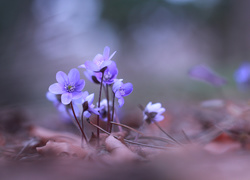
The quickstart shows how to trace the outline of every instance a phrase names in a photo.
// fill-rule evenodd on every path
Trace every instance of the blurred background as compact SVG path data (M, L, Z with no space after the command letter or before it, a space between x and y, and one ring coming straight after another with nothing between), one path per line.
M132 94L125 98L125 109L129 107L135 108L139 103L145 106L149 101L166 103L188 101L197 101L214 98L221 98L221 92L226 99L243 98L242 93L238 92L233 77L234 72L241 62L250 59L250 10L250 1L218 0L103 0L26 0L18 1L0 0L0 42L1 50L0 80L1 84L0 95L0 106L12 105L50 111L54 106L44 97L50 85L56 82L55 75L57 71L61 70L68 73L70 69L78 66L88 60L92 60L97 53L102 53L104 46L110 46L111 52L118 51L113 59L117 62L119 71L118 78L122 78L126 82L131 82L135 86ZM186 75L190 68L198 64L206 64L228 80L228 84L221 88L215 88L207 84L192 80ZM85 90L97 93L98 89L97 85L91 83L86 80ZM83 74L80 68L81 76L86 79Z

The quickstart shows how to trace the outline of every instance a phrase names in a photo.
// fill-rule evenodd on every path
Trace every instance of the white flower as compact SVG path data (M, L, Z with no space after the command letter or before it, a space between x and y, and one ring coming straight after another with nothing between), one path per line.
M161 103L158 103L152 104L152 102L149 102L145 108L143 112L144 116L144 120L149 123L151 123L153 121L158 121L156 122L163 120L165 116L161 115L164 111L165 113L165 108L161 107L162 106Z

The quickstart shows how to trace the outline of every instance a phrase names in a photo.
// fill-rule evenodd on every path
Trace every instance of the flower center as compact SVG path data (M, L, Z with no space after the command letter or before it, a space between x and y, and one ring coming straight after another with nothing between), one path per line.
M65 88L67 92L74 92L75 88L75 86L70 84L68 85L66 85Z
M105 80L109 80L112 76L110 72L106 72L108 73L105 73L104 78Z
M101 64L105 61L103 60L99 60L94 63L99 67L101 66Z
M123 95L121 96L125 95L125 89L124 88L120 88L119 90L121 95Z

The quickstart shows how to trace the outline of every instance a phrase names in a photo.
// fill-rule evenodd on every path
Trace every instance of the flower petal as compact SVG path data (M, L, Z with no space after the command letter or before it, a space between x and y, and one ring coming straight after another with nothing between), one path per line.
M159 121L163 120L164 118L164 116L160 115L157 116L153 119L158 122Z
M83 93L81 92L73 92L72 95L72 99L78 99L82 97Z
M115 97L119 99L120 98L122 98L120 91L116 91L115 96Z
M75 86L75 91L82 91L85 85L85 81L82 79L80 79Z
M133 90L133 85L130 83L125 83L123 86L123 87L125 91L125 95L123 96L126 96L130 94Z
M100 69L104 69L103 68L108 66L114 61L108 60L104 61L100 66Z
M116 51L113 53L112 54L109 58L110 61L112 58L116 53Z
M83 117L89 118L91 115L92 114L88 111L84 111L83 115L85 116Z
M67 75L63 72L62 71L58 71L56 74L56 78L57 82L64 85L66 82L67 84L69 80Z
M158 111L161 107L161 103L154 103L156 104L152 104L149 110L149 112L158 112Z
M97 65L99 68L100 66L104 61L104 59L103 55L99 54L98 54L94 57L93 62L93 63Z
M86 97L85 101L88 101L89 106L93 103L94 97L94 93L90 94L90 95Z
M119 107L122 107L124 103L124 98L120 97L122 98L118 99Z
M80 75L79 71L75 68L71 69L68 75L69 81L70 82L77 83L80 79Z
M50 101L54 102L58 102L57 98L55 94L48 91L46 94L46 98Z
M49 86L49 92L53 93L54 94L63 94L65 91L64 86L58 83L55 83Z
M112 89L115 94L123 84L121 81L118 80L116 81L115 82L113 85Z
M94 62L90 61L86 61L84 64L86 68L87 69L93 71L99 71L99 68Z
M104 60L109 60L110 48L107 46L104 48L103 55Z
M158 110L158 114L161 114L167 110L165 108L161 108Z
M72 101L72 94L70 93L64 93L63 95L62 93L61 100L62 104L67 105Z

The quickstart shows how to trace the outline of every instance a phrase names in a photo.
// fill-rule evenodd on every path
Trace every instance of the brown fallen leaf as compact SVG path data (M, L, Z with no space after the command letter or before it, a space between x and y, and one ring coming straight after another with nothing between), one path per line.
M236 141L230 137L228 134L224 133L223 133L220 135L211 142L205 145L204 148L206 150L212 153L219 154L223 154L221 153L236 151L242 148L240 142Z
M58 132L44 128L37 126L31 126L29 129L29 131L30 135L35 137L39 138L46 143L47 142L50 140L52 140L56 142L66 142L72 144L72 145L81 146L82 142L82 141L81 137L70 133L62 132Z
M138 155L133 152L124 144L119 140L115 138L111 135L106 138L105 143L106 149L110 152L110 156L106 156L107 159L108 157L107 162L123 163L126 162L136 161L141 159Z
M87 150L84 149L79 146L74 145L66 142L56 142L49 140L46 144L46 145L42 147L38 147L36 148L38 152L39 153L46 156L56 155L57 156L80 158L84 158L88 153Z

